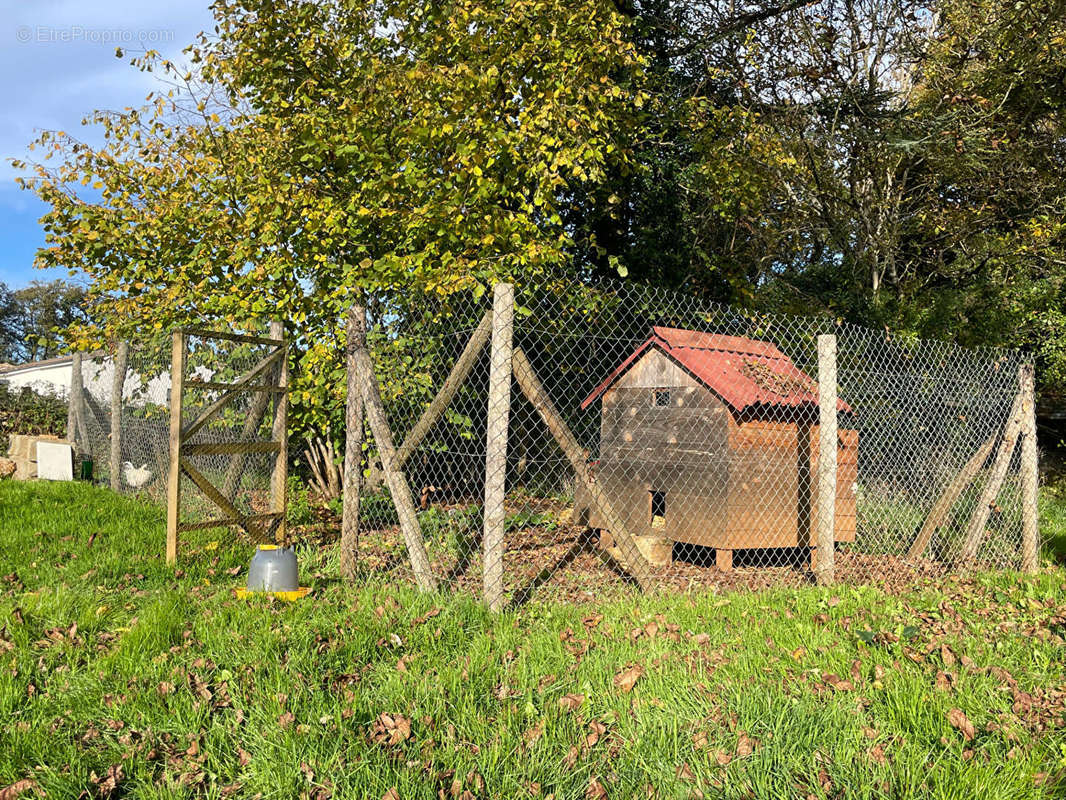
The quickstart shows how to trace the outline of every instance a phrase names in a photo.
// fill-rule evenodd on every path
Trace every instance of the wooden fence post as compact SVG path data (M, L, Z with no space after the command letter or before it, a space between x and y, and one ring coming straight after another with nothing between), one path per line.
M649 562L643 555L620 515L614 509L607 496L591 477L587 461L587 454L568 427L548 395L521 347L512 349L513 374L520 389L533 406L575 471L576 477L587 488L591 502L615 539L625 567L645 592L654 587Z
M113 361L113 368L110 417L110 461L109 466L110 488L117 492L121 491L122 485L121 467L122 463L122 427L121 416L123 404L123 394L128 362L128 343L124 341L118 341Z
M171 565L176 564L178 545L178 527L180 520L182 402L186 352L186 340L183 331L175 331L172 336L172 357L170 399L170 434L169 438L170 458L167 480L167 521L166 562Z
M416 582L421 589L435 592L437 584L426 550L409 485L398 464L393 440L381 399L379 387L366 341L366 312L360 301L353 306L355 318L351 331L355 338L355 359L365 411L380 454L386 480L396 511Z
M514 285L499 282L494 289L486 445L485 485L483 519L483 598L491 610L498 611L503 608L504 598L503 562L504 556L506 469L511 390L514 302Z
M913 559L922 557L936 531L944 522L954 505L965 490L974 480L994 448L999 434L998 429L983 443L953 479L934 504L922 527L907 553L907 557Z
M1039 525L1038 502L1039 480L1037 438L1035 406L1035 388L1034 365L1030 361L1019 368L1019 381L1023 400L1022 409L1022 446L1020 471L1022 500L1022 531L1021 570L1031 573L1036 572L1038 568L1039 544Z
M818 335L819 446L817 468L817 487L816 548L814 570L818 585L829 585L835 581L835 528L837 481L837 340L834 334Z
M355 575L358 560L361 486L362 482L362 450L364 439L364 406L356 361L359 328L358 309L354 307L349 312L347 323L346 360L347 370L344 471L342 483L342 523L340 543L340 571L345 578L352 579Z
M992 507L1002 487L1022 428L1022 416L1023 396L1020 390L1013 402L1001 441L997 450L995 458L968 524L959 558L959 562L969 562L976 559Z
M287 528L285 516L286 508L288 449L287 426L288 396L287 390L289 374L287 343L279 346L283 353L279 362L277 386L282 390L277 395L275 412L272 428L272 440L279 444L271 477L271 511L280 515L277 519L275 530L275 541L282 545L286 540ZM284 339L284 322L271 323L271 338Z

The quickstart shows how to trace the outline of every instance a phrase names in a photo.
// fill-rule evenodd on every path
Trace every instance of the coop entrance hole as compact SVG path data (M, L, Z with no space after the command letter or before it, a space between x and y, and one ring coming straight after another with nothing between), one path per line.
M649 491L650 499L650 524L653 529L660 529L665 527L666 503L666 491Z

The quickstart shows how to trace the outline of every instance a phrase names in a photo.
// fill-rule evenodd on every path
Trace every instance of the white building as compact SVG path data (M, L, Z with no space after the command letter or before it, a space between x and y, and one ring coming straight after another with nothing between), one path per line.
M0 381L13 390L29 387L40 394L49 394L64 398L69 397L72 375L72 356L68 354L55 358L15 365L0 365ZM165 373L144 379L136 370L128 369L123 389L123 398L132 405L156 404L168 406L170 385L169 373ZM99 401L110 402L114 365L111 357L103 352L84 356L82 370L83 384L87 392Z

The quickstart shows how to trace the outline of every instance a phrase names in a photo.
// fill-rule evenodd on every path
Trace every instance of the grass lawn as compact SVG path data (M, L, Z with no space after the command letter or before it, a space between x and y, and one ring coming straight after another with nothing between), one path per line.
M755 594L667 594L606 598L601 605L536 604L493 618L469 596L420 595L407 586L337 582L332 548L301 551L301 571L314 594L296 604L234 598L252 551L205 533L192 535L179 573L164 566L162 511L82 485L0 483L0 798L25 797L176 797L381 798L869 797L1060 798L1066 790L1066 648L1066 570L1049 566L1039 576L987 575L893 596L865 587L785 589ZM1049 496L1044 505L1045 524L1066 541L1066 501Z

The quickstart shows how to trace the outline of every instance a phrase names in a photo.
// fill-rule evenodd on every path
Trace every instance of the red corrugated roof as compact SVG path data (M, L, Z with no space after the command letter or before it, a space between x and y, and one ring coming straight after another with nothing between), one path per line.
M817 383L794 365L792 361L772 343L744 338L662 327L653 327L650 337L619 365L580 405L583 410L596 400L650 348L657 348L719 396L738 414L751 407L784 407L817 406ZM838 399L838 410L850 413L851 407Z

